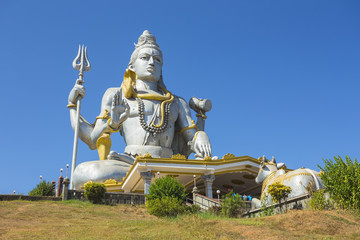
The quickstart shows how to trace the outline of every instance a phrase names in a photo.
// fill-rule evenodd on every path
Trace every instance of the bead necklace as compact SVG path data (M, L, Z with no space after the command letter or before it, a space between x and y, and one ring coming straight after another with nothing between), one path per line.
M164 119L163 124L158 127L154 123L150 123L148 126L145 122L144 115L144 104L141 98L136 98L137 104L138 102L138 107L140 123L143 129L151 133L155 136L157 133L161 133L162 132L167 128L169 115L170 111L170 107L172 102L168 102L164 103L166 104L164 108Z

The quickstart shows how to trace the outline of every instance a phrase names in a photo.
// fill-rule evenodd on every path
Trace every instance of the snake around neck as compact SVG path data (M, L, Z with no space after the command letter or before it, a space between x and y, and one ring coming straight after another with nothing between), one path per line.
M136 100L138 104L139 117L140 123L143 129L155 135L155 134L163 132L167 128L169 115L170 111L170 106L174 99L174 97L169 91L165 89L160 89L165 92L165 96L149 94L134 94ZM153 120L149 123L151 124L146 124L144 114L144 104L142 100L141 99L162 101L160 107L161 117L161 121L159 125L155 125Z

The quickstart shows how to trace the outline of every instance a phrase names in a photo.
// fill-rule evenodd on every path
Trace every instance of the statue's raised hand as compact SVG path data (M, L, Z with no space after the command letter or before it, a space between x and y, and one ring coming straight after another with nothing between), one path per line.
M196 138L193 143L193 151L194 149L196 159L202 159L206 156L212 157L212 153L210 141L207 135L204 131L198 131L197 134Z
M82 98L85 96L85 87L81 84L84 82L80 79L79 78L76 82L76 83L72 90L70 91L68 99L68 103L76 104L77 101L79 97Z
M121 94L120 91L117 91L115 95L113 96L111 108L110 112L111 116L111 120L109 124L112 128L117 129L127 118L129 116L130 108L127 102L121 98Z

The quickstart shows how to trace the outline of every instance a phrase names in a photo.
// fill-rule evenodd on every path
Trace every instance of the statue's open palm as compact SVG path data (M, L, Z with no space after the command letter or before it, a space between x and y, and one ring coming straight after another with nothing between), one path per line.
M113 98L110 112L112 120L110 123L110 125L114 128L118 128L122 122L124 122L127 118L129 116L130 108L126 100L123 99L122 100L120 91L117 91Z

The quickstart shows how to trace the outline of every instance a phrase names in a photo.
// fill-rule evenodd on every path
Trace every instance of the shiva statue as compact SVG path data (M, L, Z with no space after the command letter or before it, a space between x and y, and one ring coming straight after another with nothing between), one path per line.
M187 158L191 153L195 153L195 159L201 159L212 156L210 140L204 130L205 113L211 109L211 100L193 98L189 101L191 108L197 112L197 125L192 118L189 105L184 99L173 94L164 85L162 73L163 55L154 37L147 29L139 38L134 51L131 56L129 65L125 72L121 87L108 88L102 99L100 114L92 125L80 115L79 126L79 138L93 150L98 149L100 161L92 161L81 163L76 167L73 178L74 188L78 189L88 181L103 182L109 179L121 180L134 162L137 156L149 154L154 158L168 158L176 154L182 154ZM68 103L72 128L75 130L77 109L76 104L78 99L85 97L85 87L77 82L69 94ZM110 134L119 132L124 139L126 146L123 154L110 150L111 146Z

